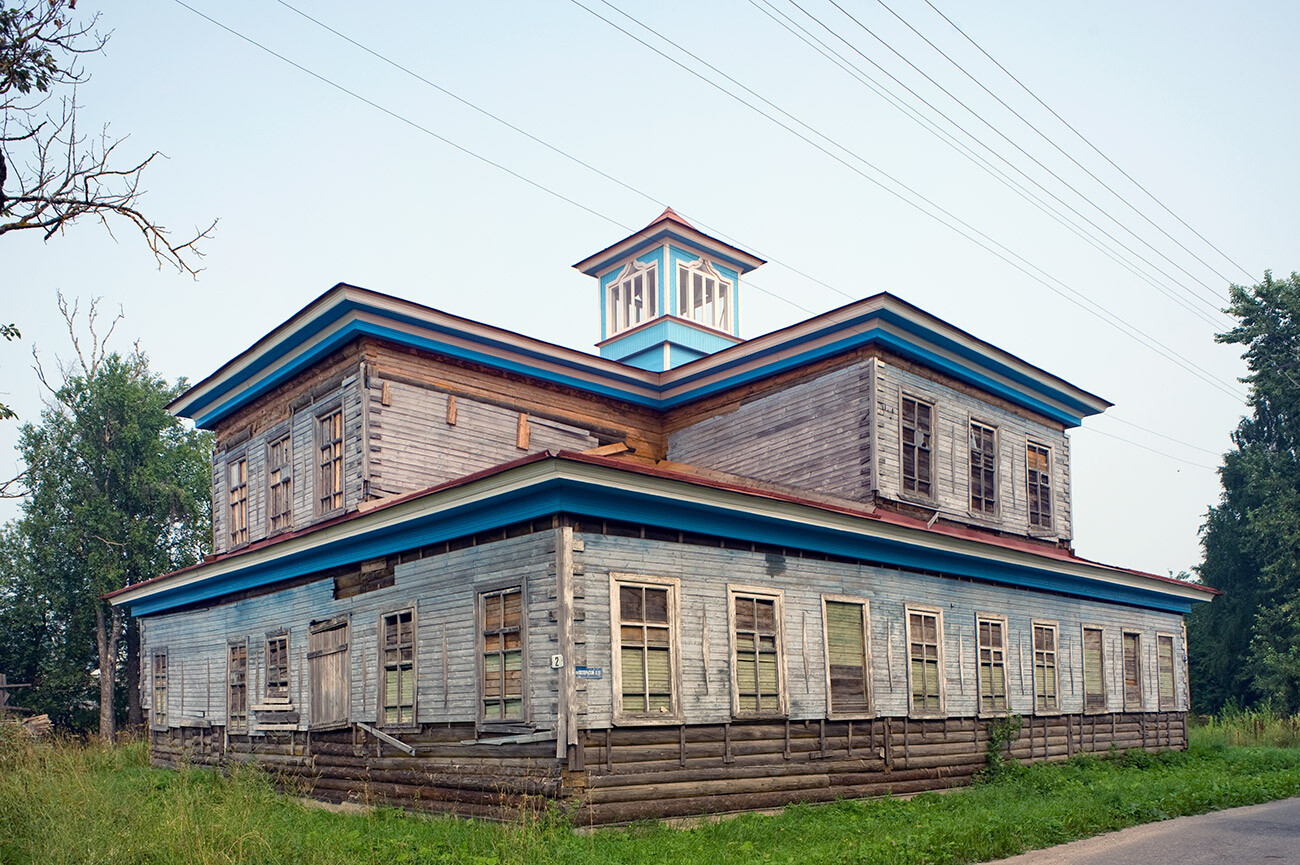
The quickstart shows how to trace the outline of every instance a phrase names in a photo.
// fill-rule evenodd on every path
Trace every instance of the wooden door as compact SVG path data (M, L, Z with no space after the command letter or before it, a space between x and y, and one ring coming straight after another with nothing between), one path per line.
M310 723L313 728L344 724L349 720L350 691L349 680L348 623L345 618L313 625L310 631L308 653L310 689Z

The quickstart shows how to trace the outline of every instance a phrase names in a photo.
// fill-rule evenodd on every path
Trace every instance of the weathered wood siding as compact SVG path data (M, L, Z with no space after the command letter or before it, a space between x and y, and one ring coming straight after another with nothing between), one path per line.
M1060 713L1083 712L1082 627L1086 624L1104 629L1108 709L1123 710L1121 631L1142 634L1143 711L1157 711L1155 646L1157 633L1173 635L1175 643L1175 690L1178 711L1187 710L1186 651L1180 615L865 565L635 537L619 537L583 531L583 552L574 556L581 569L583 623L577 663L605 669L604 677L579 682L579 727L602 728L611 725L613 705L609 583L610 572L680 579L680 684L683 721L688 724L717 724L732 720L727 584L763 587L784 592L784 656L789 717L794 721L827 717L821 595L840 594L866 598L870 603L871 688L876 715L900 717L910 714L905 604L917 604L942 609L945 714L952 717L977 716L976 663L976 613L996 613L1008 618L1006 669L1011 712L1033 714L1032 626L1035 621L1057 624Z

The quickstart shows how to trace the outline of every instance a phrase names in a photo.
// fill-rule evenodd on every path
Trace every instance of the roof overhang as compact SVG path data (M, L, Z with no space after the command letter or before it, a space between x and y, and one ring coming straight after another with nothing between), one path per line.
M886 512L854 510L591 455L564 452L538 454L291 535L116 591L108 596L114 605L129 605L134 615L149 615L302 576L557 513L626 521L746 542L808 550L903 568L1178 613L1188 612L1196 601L1208 601L1216 592L1203 586L1086 561L1059 549L938 525Z
M339 283L224 366L186 391L168 409L207 429L358 337L368 336L650 408L666 409L865 346L874 344L1072 428L1085 417L1106 410L1110 403L967 333L891 295L879 294L782 329L738 344L664 372L652 372L508 331L384 294Z

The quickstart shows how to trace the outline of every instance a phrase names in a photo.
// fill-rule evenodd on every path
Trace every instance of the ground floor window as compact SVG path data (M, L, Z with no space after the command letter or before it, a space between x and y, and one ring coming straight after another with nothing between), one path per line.
M227 731L231 733L246 733L248 729L247 670L247 646L246 642L228 644Z
M413 724L415 719L415 648L413 611L408 610L382 616L381 639L382 668L381 674L383 702L382 707L382 723L389 725L404 725Z
M1035 711L1050 712L1059 710L1057 651L1057 627L1053 625L1034 623L1033 628L1035 707Z
M1098 628L1085 628L1083 630L1083 656L1084 708L1085 712L1104 712L1107 705L1105 686L1103 640L1103 631Z
M152 658L152 689L151 726L158 728L166 728L168 723L168 656L166 650L154 652Z
M940 612L909 607L906 611L907 617L907 635L909 650L910 708L914 714L941 714L943 710L943 683L941 653L942 621Z
M997 714L1007 712L1007 695L1005 662L1006 642L1006 624L1004 620L993 618L977 618L978 645L979 706L981 714Z
M826 655L829 711L833 714L867 714L870 709L868 653L868 606L866 602L836 597L823 599L824 628Z
M1140 673L1140 634L1129 632L1122 634L1124 711L1141 711L1143 707Z
M1176 708L1176 699L1174 683L1174 664L1173 637L1166 635L1157 635L1157 642L1158 707L1160 711L1169 711Z
M733 693L733 709L737 715L780 714L784 710L782 686L781 653L781 595L732 590L730 594L731 606Z
M676 713L674 634L676 607L675 585L639 581L616 581L613 585L616 605L619 684L616 693L618 702L614 711L624 715L657 717L670 716Z
M523 720L523 659L524 655L523 594L521 586L482 593L479 597L482 671L481 712L484 721Z

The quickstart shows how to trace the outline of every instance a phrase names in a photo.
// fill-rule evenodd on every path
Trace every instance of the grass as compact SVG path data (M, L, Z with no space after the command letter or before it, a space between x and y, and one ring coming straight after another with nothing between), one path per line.
M1195 718L1197 742L1233 747L1248 746L1266 746L1288 748L1300 747L1300 713L1289 717L1275 713L1267 704L1247 710L1230 704L1219 716Z
M512 825L413 816L384 807L365 814L339 814L315 809L276 793L264 774L242 767L225 774L201 769L159 770L149 768L143 743L107 748L68 742L34 745L0 740L0 863L144 863L200 865L231 863L327 865L341 863L512 865L655 863L957 863L987 860L1145 822L1300 795L1300 748L1238 747L1224 741L1231 724L1198 727L1189 752L1154 755L1138 752L1108 760L1091 757L1008 772L1001 779L952 794L791 807L778 816L747 815L682 831L651 823L576 835L563 819L543 815Z

